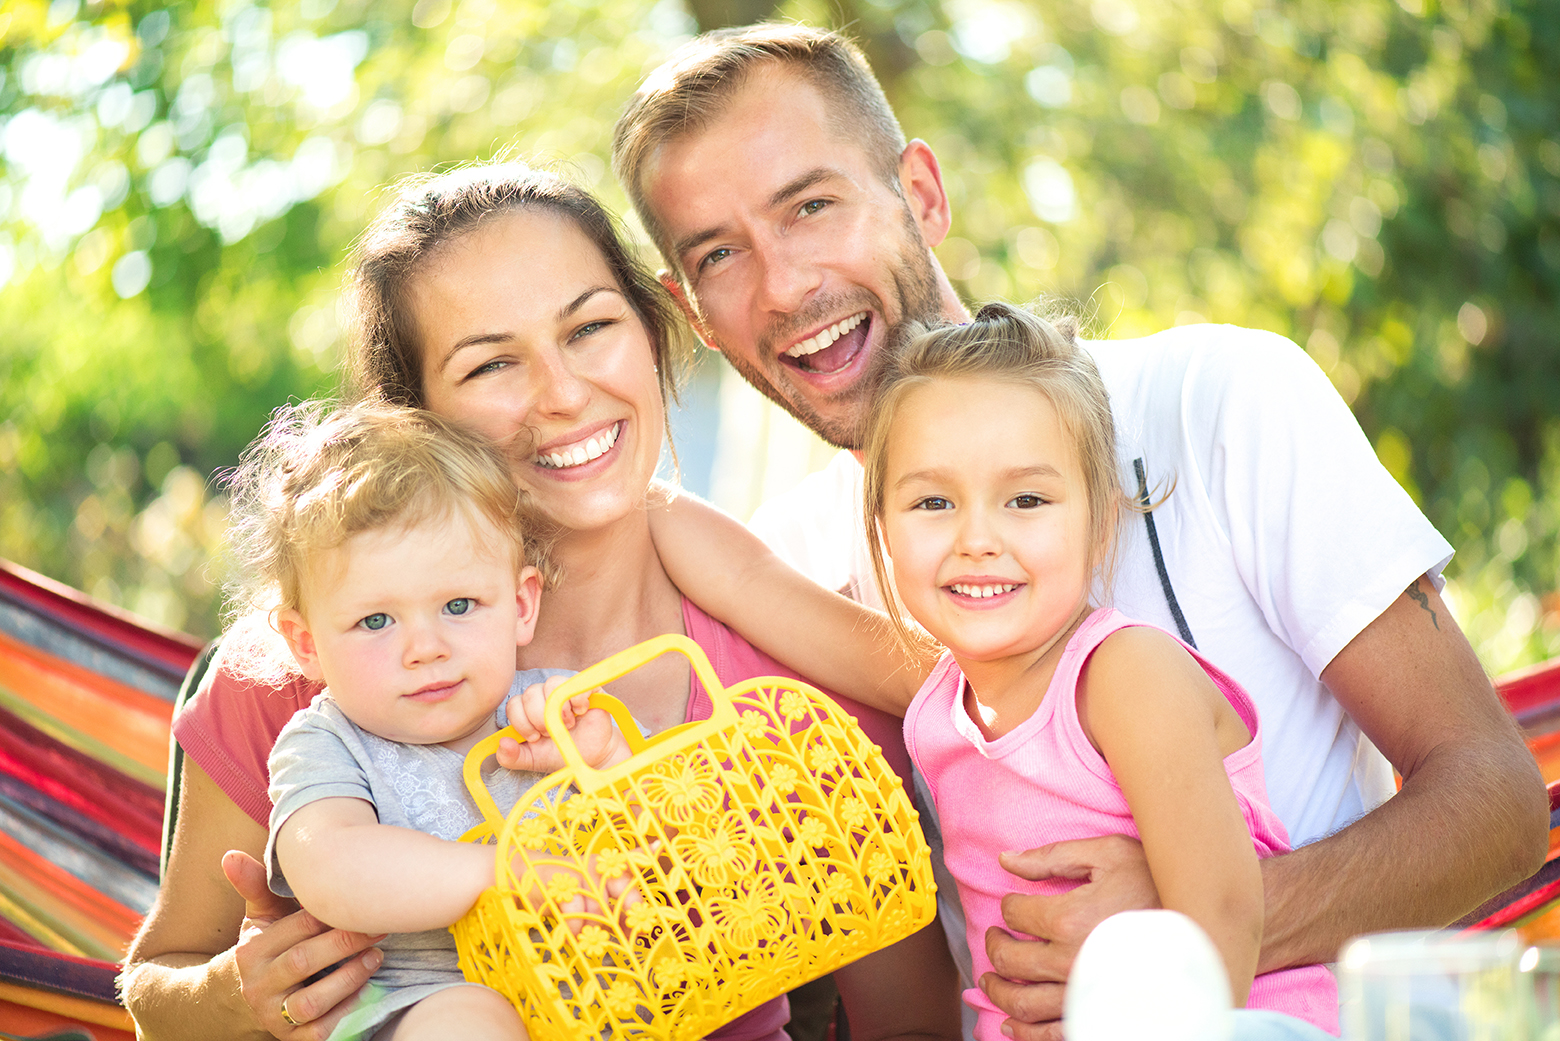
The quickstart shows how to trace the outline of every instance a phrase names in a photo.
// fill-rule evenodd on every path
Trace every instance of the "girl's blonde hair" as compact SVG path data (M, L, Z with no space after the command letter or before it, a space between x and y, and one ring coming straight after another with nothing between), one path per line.
M547 555L554 529L512 480L508 461L492 442L428 412L370 400L339 409L324 401L311 401L279 408L227 479L233 505L228 542L241 574L232 601L236 611L300 609L300 585L312 558L364 532L445 517L484 518L507 540L515 572L529 562L552 580Z
M1119 514L1133 505L1120 486L1117 470L1114 429L1107 392L1093 359L1077 344L1077 322L1069 317L1051 321L1022 308L1001 302L984 305L970 324L910 327L904 348L885 366L863 429L865 522L874 574L896 629L905 636L908 629L888 575L879 527L885 509L887 452L895 416L909 393L938 380L965 378L998 380L1028 387L1042 393L1052 404L1077 451L1087 495L1093 552L1090 564L1109 580Z

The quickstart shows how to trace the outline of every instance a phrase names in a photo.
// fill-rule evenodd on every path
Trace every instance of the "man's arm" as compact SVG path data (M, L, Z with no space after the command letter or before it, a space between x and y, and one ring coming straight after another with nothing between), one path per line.
M1543 779L1516 726L1493 689L1470 645L1430 582L1420 578L1336 656L1320 676L1345 710L1395 767L1403 780L1401 791L1376 810L1333 835L1263 863L1267 908L1260 971L1335 959L1343 941L1371 930L1442 927L1539 869L1547 852L1548 806Z
M1348 937L1376 930L1443 926L1537 870L1547 852L1548 806L1541 774L1471 648L1431 583L1420 578L1331 661L1321 675L1336 699L1403 776L1402 790L1377 809L1325 839L1262 862L1266 916L1259 971L1333 960ZM1002 903L1007 928L1047 939L1025 942L995 928L987 933L987 949L996 972L979 981L995 1004L1010 1014L1018 1041L1060 1038L1062 987L1079 945L1098 922L1119 911L1158 905L1140 847L1121 837L1065 843L1002 859L1005 867L1026 878L1067 877L1087 880L1085 884L1059 897L1008 895Z

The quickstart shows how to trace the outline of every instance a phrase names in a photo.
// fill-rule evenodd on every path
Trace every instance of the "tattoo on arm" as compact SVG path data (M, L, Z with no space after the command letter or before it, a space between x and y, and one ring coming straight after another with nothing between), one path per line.
M1417 578L1405 591L1408 596L1419 604L1421 608L1430 614L1435 628L1439 631L1439 626L1436 613L1430 606L1427 595L1420 588Z

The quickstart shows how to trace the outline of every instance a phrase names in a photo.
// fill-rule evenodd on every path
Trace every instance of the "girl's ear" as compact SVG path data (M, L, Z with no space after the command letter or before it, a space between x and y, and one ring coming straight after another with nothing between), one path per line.
M320 666L317 647L306 621L299 611L289 608L273 612L272 625L283 637L305 677L315 681L323 681L324 677Z
M531 642L538 619L541 591L541 578L538 569L529 565L522 567L517 577L517 629L516 634L517 646L524 646Z

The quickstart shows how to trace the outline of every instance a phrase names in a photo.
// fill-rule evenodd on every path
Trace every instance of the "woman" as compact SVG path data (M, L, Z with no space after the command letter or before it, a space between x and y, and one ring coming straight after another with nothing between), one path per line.
M606 213L589 195L552 176L515 165L483 165L412 183L375 221L358 246L351 292L359 323L352 369L360 389L438 412L510 446L515 478L563 528L553 556L566 578L546 593L534 641L521 650L518 666L581 668L656 634L685 632L706 648L723 682L785 670L684 599L654 552L647 499L665 428L665 405L677 360L669 310L655 283L624 250ZM332 930L270 896L259 863L269 808L264 763L277 729L316 692L298 677L267 685L241 680L230 666L257 642L240 634L226 641L215 675L174 725L188 758L176 831L160 897L128 954L123 991L143 1038L325 1038L379 961L372 937ZM857 1037L956 1036L953 973L939 930L929 929L836 975ZM686 664L669 655L613 684L613 692L654 732L697 715L701 708ZM723 1028L716 1037L777 1041L786 1016L778 1000ZM849 704L898 769L906 773L897 719ZM863 672L824 677L867 697L883 683Z

